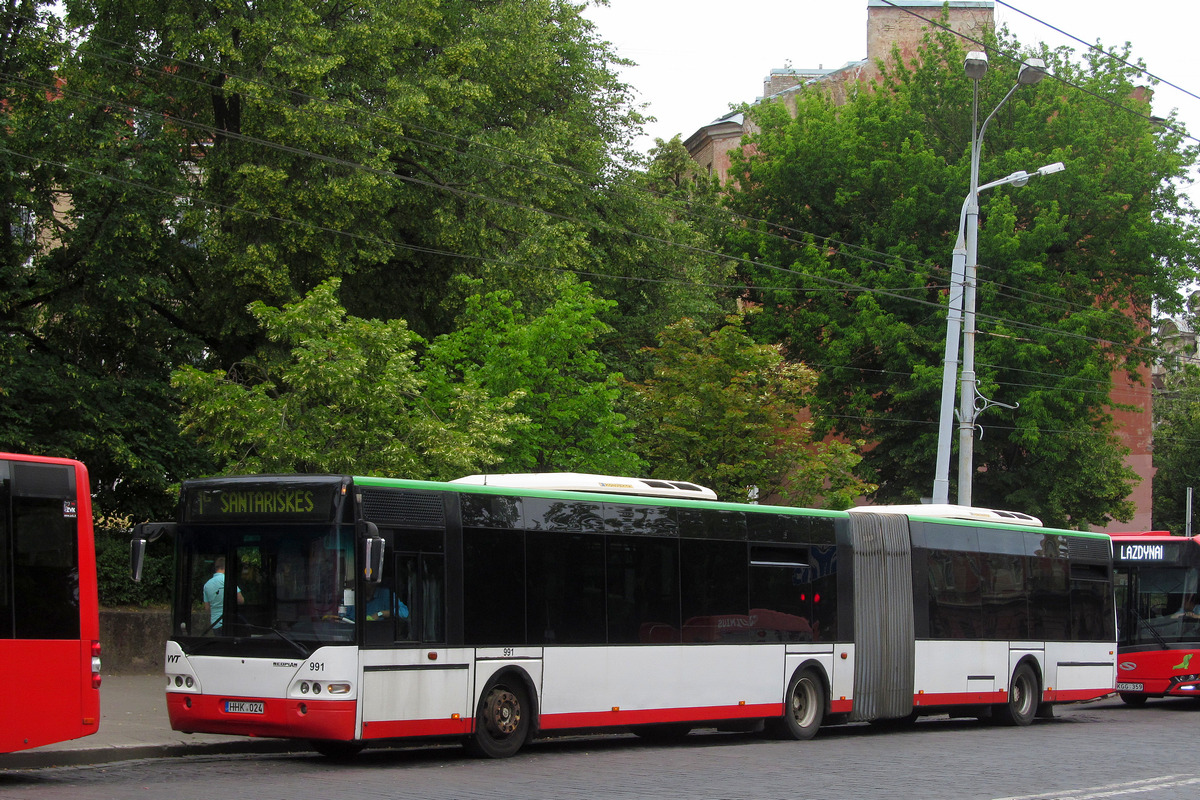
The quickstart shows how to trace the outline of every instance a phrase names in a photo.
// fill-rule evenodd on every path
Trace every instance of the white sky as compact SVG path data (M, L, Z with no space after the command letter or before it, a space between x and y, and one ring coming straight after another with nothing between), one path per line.
M596 23L599 36L612 43L617 53L638 63L623 74L658 121L647 126L647 138L639 142L639 149L648 150L655 137L667 139L679 132L685 138L701 126L726 113L732 104L752 101L762 94L763 82L771 69L785 66L834 68L866 57L867 0L610 0L610 6L590 8L584 13ZM1127 41L1132 44L1132 63L1141 57L1150 73L1200 96L1200 75L1196 33L1200 28L1200 2L1189 0L1012 0L1011 5L1090 44L1098 41L1111 52ZM1007 25L1024 45L1043 41L1053 46L1070 45L1079 53L1084 46L1012 9L996 3L995 14L998 25ZM1200 99L1162 84L1155 88L1154 111L1162 116L1176 107L1191 136L1200 138Z

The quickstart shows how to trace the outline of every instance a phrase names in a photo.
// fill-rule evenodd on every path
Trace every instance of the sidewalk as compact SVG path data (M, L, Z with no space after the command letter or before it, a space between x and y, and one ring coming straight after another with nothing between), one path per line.
M0 754L0 770L40 768L54 766L92 764L151 757L231 753L302 752L310 750L306 741L242 737L207 734L185 734L171 730L167 716L165 695L166 679L162 673L146 675L104 675L101 686L101 723L97 733L83 738L9 754Z

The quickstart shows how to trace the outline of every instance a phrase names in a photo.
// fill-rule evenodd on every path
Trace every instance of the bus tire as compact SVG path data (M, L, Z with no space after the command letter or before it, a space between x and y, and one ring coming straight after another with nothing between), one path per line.
M994 709L993 717L999 724L1009 726L1028 726L1035 718L1040 700L1040 686L1036 673L1028 663L1022 662L1014 672L1010 684L1007 703L997 705Z
M493 680L482 694L476 715L474 735L466 742L468 751L477 757L496 758L506 758L515 755L524 744L529 735L532 709L526 690L516 675L508 674Z
M352 758L364 749L366 743L359 741L327 740L311 740L310 744L316 752L325 757L334 760L347 760Z
M1121 700L1126 704L1130 706L1143 706L1147 702L1148 696L1144 694L1134 693L1120 693L1119 695Z
M768 731L777 738L797 740L808 740L815 736L823 721L826 703L824 685L818 674L810 669L804 669L797 672L790 681L784 700L784 712L782 717L768 720Z

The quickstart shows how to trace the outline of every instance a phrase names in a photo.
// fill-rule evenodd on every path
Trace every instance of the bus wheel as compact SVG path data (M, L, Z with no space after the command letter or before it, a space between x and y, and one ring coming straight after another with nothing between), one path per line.
M1022 663L1017 668L1012 677L1008 694L1008 702L994 708L994 717L1001 725L1018 726L1028 726L1033 720L1037 711L1040 693L1039 684L1034 670L1026 663Z
M352 758L364 749L366 743L358 741L324 740L311 740L312 748L321 755L334 760L343 760Z
M823 685L819 677L811 670L803 670L794 676L789 684L785 699L783 717L769 720L768 728L771 734L779 738L799 740L808 740L815 736L824 717L825 705L825 697Z
M1142 706L1147 702L1148 696L1144 694L1130 693L1120 693L1120 699L1126 704L1132 706Z
M531 709L524 689L510 678L500 680L490 685L484 693L477 712L475 733L467 743L468 750L474 755L491 758L505 758L516 754L527 738L530 726L529 716Z

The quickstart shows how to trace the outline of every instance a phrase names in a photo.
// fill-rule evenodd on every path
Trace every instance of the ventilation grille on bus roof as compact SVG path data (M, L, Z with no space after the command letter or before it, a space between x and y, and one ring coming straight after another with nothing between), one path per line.
M1068 542L1067 547L1068 554L1072 561L1079 562L1088 562L1106 564L1111 560L1111 546L1110 541L1106 539L1072 536L1066 537Z
M376 488L364 488L360 490L362 512L363 518L381 525L396 525L412 527L433 527L440 528L445 526L445 518L443 496L439 493L417 492Z

